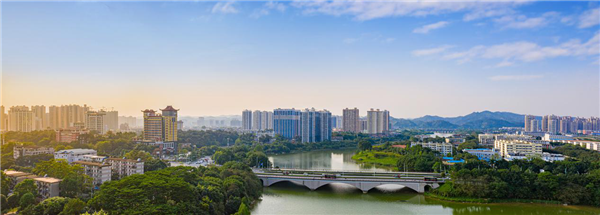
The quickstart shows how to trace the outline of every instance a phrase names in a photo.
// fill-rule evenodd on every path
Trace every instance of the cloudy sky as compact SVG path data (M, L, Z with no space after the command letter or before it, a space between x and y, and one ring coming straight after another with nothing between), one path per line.
M505 2L501 3L457 2L448 3L422 2L403 3L346 1L342 2L101 2L88 2L2 2L2 102L5 106L32 105L88 104L96 108L114 108L124 115L141 115L140 110L174 105L182 114L191 116L240 114L243 109L307 108L327 109L338 115L346 107L389 109L393 117L411 118L426 115L455 116L486 110L542 115L547 114L582 116L599 116L599 97L600 7L597 2Z

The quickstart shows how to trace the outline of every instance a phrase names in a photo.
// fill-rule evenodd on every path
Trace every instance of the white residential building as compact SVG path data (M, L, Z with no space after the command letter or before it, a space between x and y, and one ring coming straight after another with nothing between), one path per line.
M119 176L119 178L135 174L143 174L144 172L144 162L139 160L126 159L118 158L108 158L107 161L111 166L113 173Z
M517 155L523 155L525 156L530 155L541 155L542 153L543 144L537 143L521 140L496 140L494 146L495 149L499 151L499 152L502 157L506 157L510 154Z
M23 156L30 156L44 154L52 154L54 153L54 149L49 147L43 147L31 145L32 146L14 146L13 149L13 155L14 159L16 159Z
M421 145L422 147L432 149L432 150L440 152L443 155L452 154L452 150L453 144L449 143L434 143L430 142L426 143L420 142L413 142L412 144L411 142L411 147L418 145Z
M98 186L107 181L111 180L112 173L111 166L110 164L95 162L83 161L79 160L81 161L74 161L73 164L77 164L83 166L85 174L93 178L93 185Z
M70 163L77 161L82 160L84 155L97 155L97 151L92 149L69 149L67 150L62 150L54 153L55 160L56 159L65 159Z
M463 149L463 152L471 154L476 156L481 160L487 160L487 161L499 158L500 157L499 152L495 149L489 149L483 148L481 149Z

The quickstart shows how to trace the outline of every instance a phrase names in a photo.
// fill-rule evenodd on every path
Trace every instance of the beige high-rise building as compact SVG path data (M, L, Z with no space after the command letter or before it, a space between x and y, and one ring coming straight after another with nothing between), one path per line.
M533 131L533 127L531 123L531 121L535 119L536 118L532 115L525 115L524 120L524 131L529 132Z
M33 130L33 115L28 106L14 106L9 109L8 114L8 131L14 131L29 132Z
M375 110L371 109L372 110L367 111L367 133L372 134L383 134L388 132L389 130L389 111L385 110L381 111L379 109Z
M108 129L105 131L111 131L116 132L119 128L119 120L118 111L117 111L111 110L113 111L105 111L104 120L103 118L105 129Z
M86 128L90 131L96 131L100 134L105 134L107 130L106 131L104 120L106 113L105 111L88 111L86 115L87 116L86 123Z
M43 105L35 105L37 106L32 106L31 109L33 116L32 115L33 119L33 130L45 130L47 127L46 111L46 107Z
M361 132L360 126L360 122L359 109L355 108L353 109L349 109L347 108L343 110L343 115L342 119L343 123L342 122L343 129L344 131L349 132L357 133Z
M6 131L8 127L8 114L7 116L5 108L4 106L0 106L0 131Z
M178 113L178 109L174 109L172 106L168 106L164 109L161 109L162 115L157 113L153 110L149 110L147 109L143 111L144 115L144 141L150 141L154 142L156 141L173 142L177 141L178 123L177 117Z
M67 128L72 127L77 123L86 123L86 113L91 109L86 105L81 106L77 105L63 105L61 106L50 106L48 114L48 126L52 129L63 129Z
M178 124L177 121L178 109L174 109L172 106L168 106L164 109L161 109L162 113L163 121L163 140L166 142L172 142L177 141Z

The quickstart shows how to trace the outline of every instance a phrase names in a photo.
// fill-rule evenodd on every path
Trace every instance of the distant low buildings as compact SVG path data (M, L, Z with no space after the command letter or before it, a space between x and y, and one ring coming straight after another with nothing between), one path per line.
M421 145L422 147L432 149L432 150L440 152L443 155L452 154L452 152L453 144L447 143L434 143L430 142L426 143L420 142L412 142L411 145L411 147L418 145Z
M60 130L56 130L56 141L58 142L69 143L74 141L78 141L80 135L83 134L88 133L88 131L87 130L71 129L58 129Z
M13 155L14 159L18 159L20 157L24 156L28 156L44 154L52 154L54 153L54 149L49 147L44 147L31 145L29 146L14 146L13 149Z
M548 141L555 142L553 141L566 140L572 140L574 139L573 136L561 135L550 134L546 133L543 138L543 140Z
M499 152L495 149L490 149L483 148L479 149L463 149L463 152L468 153L474 155L478 157L478 159L488 161L501 158L500 157Z
M26 179L30 179L34 180L37 186L38 192L43 199L59 196L60 192L60 187L59 185L62 180L60 179L49 177L40 177L34 174L17 171L5 170L4 172L8 178L10 178L12 183L9 185L9 189L13 189L15 185L21 182Z
M592 150L600 152L600 142L589 141L579 140L559 140L554 142L558 142L565 143L569 144L578 145L589 150Z
M97 155L97 151L92 149L69 149L67 150L61 150L55 153L54 154L55 159L64 159L68 161L68 163L70 163L81 160L83 159L85 155Z
M521 140L496 140L495 143L494 148L499 151L501 157L505 157L510 154L519 155L523 155L542 154L542 148L543 148L542 144Z

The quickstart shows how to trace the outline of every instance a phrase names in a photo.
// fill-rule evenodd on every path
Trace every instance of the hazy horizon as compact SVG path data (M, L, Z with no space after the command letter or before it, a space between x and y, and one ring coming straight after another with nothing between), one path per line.
M388 110L394 118L415 118L427 115L454 117L487 110L537 115L600 116L600 77L599 73L600 33L600 7L597 2L415 3L347 2L7 2L2 2L2 104L7 108L17 105L39 105L86 104L95 108L116 109L121 116L140 116L143 109L159 109L171 105L180 110L180 116L203 116L240 115L243 110L271 110L275 108L307 108L326 109L339 116L344 108L360 108L362 117L371 108Z

